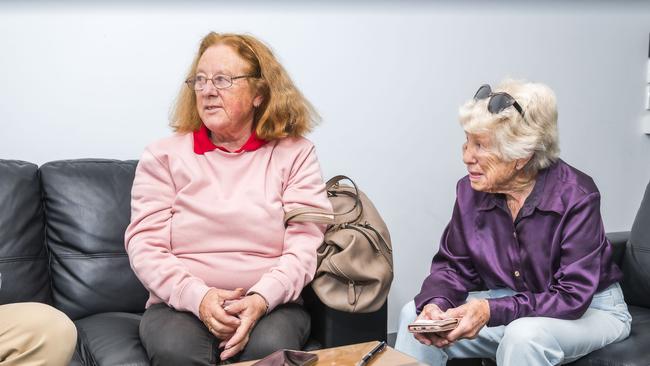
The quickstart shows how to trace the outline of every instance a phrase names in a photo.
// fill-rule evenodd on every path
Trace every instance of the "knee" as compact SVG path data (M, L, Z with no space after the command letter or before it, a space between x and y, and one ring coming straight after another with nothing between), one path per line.
M68 365L75 349L77 334L75 325L64 313L50 306L40 303L14 303L2 306L3 322L6 330L0 335L3 340L3 346L13 347L14 352L10 358L20 364L35 364Z
M160 332L156 334L148 334L145 339L141 339L146 345L146 350L153 365L180 365L188 363L188 350L193 348L187 346L183 341L179 339L178 335L172 332Z
M497 364L514 364L518 365L539 364L559 364L564 358L564 352L557 340L548 329L548 323L542 318L520 318L506 326L503 337L497 349Z
M75 325L64 313L50 306L40 303L25 303L20 305L24 306L25 313L30 315L26 319L21 320L26 327L25 331L41 334L45 342L57 349L72 355L76 346L77 332Z
M537 318L521 318L516 320L515 320L506 326L502 340L501 339L500 347L513 347L517 349L522 349L534 347L541 345L546 346L553 342L552 337L546 332L544 327Z
M157 306L155 305L147 309L141 320L139 332L141 341L147 353L152 365L177 365L200 364L212 364L216 361L217 340L210 334L202 323L192 314L174 310L164 305Z
M289 348L296 348L294 347L288 347L287 342L281 337L265 337L261 338L255 338L250 340L246 347L245 357L243 358L249 359L253 359L262 358L280 349Z
M293 328L289 329L283 329L282 325L277 327L261 327L251 332L249 340L244 350L240 355L241 361L266 357L268 355L280 349L301 349L303 342Z
M63 313L55 309L50 308L57 313L52 315L54 321L49 333L51 342L58 345L57 349L66 350L71 357L76 347L77 335L77 330L75 324Z
M250 334L249 341L240 355L240 361L262 358L280 349L301 349L304 344L309 338L310 326L311 321L309 315L301 306L293 304L285 304L277 308L272 312L259 320L257 324Z

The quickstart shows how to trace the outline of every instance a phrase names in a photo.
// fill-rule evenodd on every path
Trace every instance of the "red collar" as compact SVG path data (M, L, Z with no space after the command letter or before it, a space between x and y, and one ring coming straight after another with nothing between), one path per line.
M199 130L193 132L194 142L194 153L201 155L214 150L217 149L227 152L232 152L227 149L221 146L214 145L210 139L207 127L202 123ZM245 143L237 150L232 153L239 153L245 151L253 151L258 149L264 145L267 141L260 139L254 129L253 132Z

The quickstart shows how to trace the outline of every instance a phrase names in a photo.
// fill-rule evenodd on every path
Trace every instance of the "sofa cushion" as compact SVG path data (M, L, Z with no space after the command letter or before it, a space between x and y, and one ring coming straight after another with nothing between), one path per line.
M120 311L137 313L143 311L148 294L131 269L124 246L124 232L130 220L130 192L137 162L95 159L51 161L40 168L41 179L47 220L46 227L46 243L51 255L50 271L51 270L54 305L73 319L77 319L102 312Z
M645 307L650 307L650 184L648 184L644 196L632 227L623 262L622 269L624 273L624 279L622 283L622 287L626 301L629 305L633 305Z
M78 347L76 353L81 355L84 365L126 365L135 366L139 365L148 366L149 360L139 338L139 325L141 316L136 314L122 313L115 312L98 314L75 321L78 331Z
M0 291L0 304L31 301L51 303L50 279L48 272L48 263L46 250L44 246L44 235L43 212L38 172L37 166L27 162L8 160L0 160L0 272L2 276L2 283Z
M86 364L83 359L83 358L80 353L78 346L69 364L67 365L70 366L82 366L86 365Z
M615 263L621 268L626 249L627 243L629 239L630 233L629 231L622 231L620 232L609 232L605 235L612 245L613 251L612 257Z

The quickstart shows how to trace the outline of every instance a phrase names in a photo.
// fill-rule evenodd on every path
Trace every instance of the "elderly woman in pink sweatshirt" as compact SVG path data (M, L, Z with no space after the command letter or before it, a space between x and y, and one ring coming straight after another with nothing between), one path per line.
M153 365L201 365L218 363L222 360L245 360L263 357L280 348L301 348L310 333L310 317L299 304L300 291L314 276L316 265L316 251L323 239L324 226L313 223L291 223L285 227L283 220L284 213L300 206L331 210L313 144L302 136L311 129L316 113L292 82L269 48L253 37L246 35L209 33L202 41L175 106L172 125L176 134L147 146L137 167L132 192L132 217L124 239L132 268L150 294L140 327L140 337Z

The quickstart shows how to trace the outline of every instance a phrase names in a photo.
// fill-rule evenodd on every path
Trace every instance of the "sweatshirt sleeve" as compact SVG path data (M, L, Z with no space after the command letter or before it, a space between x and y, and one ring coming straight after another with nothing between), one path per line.
M269 306L268 311L281 304L297 300L303 288L313 279L316 270L317 254L317 249L323 242L326 225L307 222L290 222L285 231L284 247L278 263L267 272L261 278L249 291L259 293L268 301ZM294 161L291 169L289 178L284 190L282 199L285 212L301 207L307 207L323 209L331 211L331 205L327 197L314 147L310 144L308 148L303 149Z
M137 166L133 184L131 206L131 221L125 233L125 245L131 265L137 277L149 291L175 309L194 313L198 317L199 305L209 288L202 280L192 275L183 263L171 252L171 220L173 213L173 203L176 193L168 165L163 158L158 158L147 148Z

